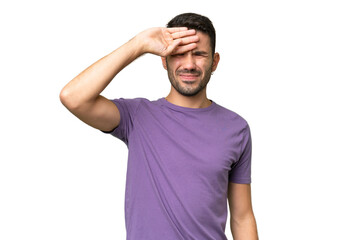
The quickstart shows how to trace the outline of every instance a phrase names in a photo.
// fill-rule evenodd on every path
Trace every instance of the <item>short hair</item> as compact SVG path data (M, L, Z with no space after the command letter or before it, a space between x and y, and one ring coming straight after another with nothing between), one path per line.
M198 14L192 13L184 13L179 15L178 15L168 22L167 27L186 27L189 29L194 29L202 32L206 34L210 37L210 42L212 51L212 55L214 55L215 51L216 38L216 34L215 29L212 23L209 18L206 17Z

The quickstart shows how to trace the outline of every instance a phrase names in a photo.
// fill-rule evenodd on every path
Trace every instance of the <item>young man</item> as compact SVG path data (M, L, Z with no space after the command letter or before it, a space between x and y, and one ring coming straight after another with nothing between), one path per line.
M62 103L75 115L89 125L118 137L128 146L129 152L126 186L125 212L127 240L173 240L177 239L216 240L227 239L224 232L227 216L227 198L230 206L231 231L235 240L258 240L255 218L252 210L250 185L251 179L251 138L248 124L242 117L208 99L206 93L206 87L212 73L216 70L220 57L215 51L215 30L209 18L196 14L189 13L178 15L169 22L167 28L151 28L140 33L128 42L86 69L65 86L60 95ZM134 60L145 53L149 53L161 56L163 65L167 71L172 87L167 97L152 101L142 98L108 100L100 94L111 81L120 71Z

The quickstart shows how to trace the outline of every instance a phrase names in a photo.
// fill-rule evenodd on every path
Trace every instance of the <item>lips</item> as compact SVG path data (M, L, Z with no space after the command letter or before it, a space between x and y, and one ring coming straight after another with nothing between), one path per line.
M181 74L179 75L182 81L188 82L192 82L198 79L199 75L197 74Z
M182 81L187 83L191 83L197 80L201 75L201 71L194 69L189 70L185 69L181 69L183 70L179 70L176 72L179 77Z

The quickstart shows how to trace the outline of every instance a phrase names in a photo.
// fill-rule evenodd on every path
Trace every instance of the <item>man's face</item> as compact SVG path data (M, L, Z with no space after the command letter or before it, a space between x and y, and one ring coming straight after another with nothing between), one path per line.
M197 47L191 51L176 55L171 55L166 58L162 58L164 68L168 71L168 76L173 88L182 95L187 96L194 96L206 88L211 76L211 73L216 69L219 58L219 54L215 53L212 57L212 50L210 44L210 39L208 35L201 32L197 32L196 35L199 36L199 42L197 42Z

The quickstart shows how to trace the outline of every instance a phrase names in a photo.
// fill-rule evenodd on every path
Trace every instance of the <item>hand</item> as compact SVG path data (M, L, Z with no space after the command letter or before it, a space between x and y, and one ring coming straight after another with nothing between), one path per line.
M192 29L190 31L185 27L177 27L173 28L151 28L144 31L137 35L136 37L142 45L144 53L150 53L164 57L175 54L181 54L196 48L196 44L199 40L199 38L196 34L196 31Z

